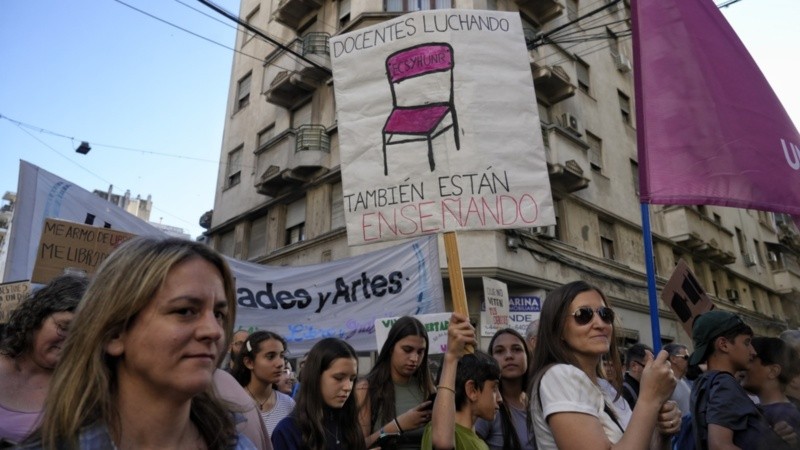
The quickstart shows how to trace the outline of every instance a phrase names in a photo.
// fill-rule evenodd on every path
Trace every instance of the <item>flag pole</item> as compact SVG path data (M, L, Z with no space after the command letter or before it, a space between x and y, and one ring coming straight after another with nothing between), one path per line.
M650 222L649 205L646 203L641 203L642 229L645 254L645 259L648 295L652 337L654 351L657 353L661 350L661 338L656 285L655 274L654 255Z

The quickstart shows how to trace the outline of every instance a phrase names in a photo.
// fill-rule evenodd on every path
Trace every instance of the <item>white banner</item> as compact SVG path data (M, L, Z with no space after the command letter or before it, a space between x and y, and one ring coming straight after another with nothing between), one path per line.
M451 313L439 313L435 314L414 315L425 327L428 337L429 344L428 351L429 355L438 354L444 354L447 349L447 330ZM375 336L377 344L377 350L380 352L388 336L388 334L392 326L400 317L392 317L382 318L374 320Z
M456 230L518 228L555 224L544 150L529 61L519 13L475 10L434 10L411 13L330 39L339 129L344 205L350 245Z
M228 258L237 283L237 328L266 329L279 333L287 339L291 354L303 354L320 338L332 336L345 339L359 351L375 350L374 321L380 317L444 312L442 284L439 268L437 239L433 236L400 244L391 248L322 264L297 267L273 267ZM93 216L95 226L109 225L113 229L140 235L163 236L162 232L146 222L78 186L27 162L21 161L19 187L9 242L10 250L4 279L9 281L29 279L33 271L37 248L45 218L54 218L84 223Z
M516 294L509 296L509 323L508 327L512 328L524 336L527 330L528 325L533 321L539 319L541 311L542 304L546 295L545 290L538 290L532 293L520 295ZM481 314L483 315L486 306L484 300L481 303ZM487 335L482 333L482 337Z

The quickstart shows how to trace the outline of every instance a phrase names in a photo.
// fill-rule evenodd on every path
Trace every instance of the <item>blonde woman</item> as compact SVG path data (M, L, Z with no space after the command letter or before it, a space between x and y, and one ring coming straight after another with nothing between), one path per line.
M45 404L43 424L37 434L38 442L29 446L45 448L154 448L251 449L253 444L235 431L233 417L213 394L212 377L224 345L230 337L235 315L234 285L228 265L219 254L199 243L174 239L134 238L111 254L99 269L75 315L60 363L54 374L50 393Z

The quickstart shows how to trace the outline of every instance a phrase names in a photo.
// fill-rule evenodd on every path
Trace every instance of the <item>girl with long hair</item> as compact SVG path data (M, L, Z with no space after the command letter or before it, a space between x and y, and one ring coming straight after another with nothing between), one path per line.
M232 374L245 389L253 399L270 434L281 420L290 414L295 406L295 401L289 396L275 389L275 385L281 380L285 370L285 356L287 344L283 337L270 331L256 331L249 335L242 347L232 370Z
M359 423L367 444L372 445L382 437L393 436L395 443L390 447L400 449L419 449L425 425L429 422L431 417L432 403L429 398L434 391L433 383L428 364L428 335L422 323L414 317L406 316L400 318L392 325L374 366L367 376L359 382L356 388L356 395L359 407ZM381 447L386 450L387 443L382 443Z
M253 444L235 431L232 415L217 398L213 389L212 378L226 341L230 338L236 310L233 279L226 261L215 251L202 244L186 240L138 237L124 243L101 264L77 310L47 397L42 425L29 448L63 449L82 448L163 448L250 449Z
M528 404L526 391L528 383L528 361L530 355L526 341L520 333L510 328L505 328L497 331L490 341L488 351L498 364L501 370L499 389L502 400L500 408L493 421L478 419L475 425L475 431L487 444L493 450L534 450L535 442L527 424L527 410Z
M548 295L542 308L536 346L532 365L535 369L529 393L531 414L538 450L605 449L621 449L670 448L670 433L677 432L680 425L680 412L673 405L665 406L674 388L676 381L667 359L668 353L662 350L654 360L652 353L647 355L641 381L639 399L630 416L624 418L600 387L598 380L603 377L602 356L609 353L617 375L612 382L618 393L621 385L621 371L614 327L615 315L607 299L600 290L582 281L576 281L557 288ZM658 420L666 423L656 431Z
M358 427L354 426L358 418L356 401L351 394L356 379L358 368L358 360L354 349L345 341L335 338L325 338L316 343L309 352L301 376L302 388L299 392L296 406L293 412L279 423L272 434L273 448L283 450L366 450L364 439Z

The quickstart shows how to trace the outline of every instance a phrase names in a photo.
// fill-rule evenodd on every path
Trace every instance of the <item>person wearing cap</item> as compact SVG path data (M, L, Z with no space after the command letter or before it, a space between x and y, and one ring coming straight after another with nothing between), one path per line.
M712 310L697 317L694 322L692 336L695 350L690 357L689 364L694 366L706 361L708 369L697 381L691 397L691 411L695 416L694 425L695 441L702 449L761 449L780 450L793 448L773 430L765 417L751 400L734 375L737 371L749 369L757 353L752 345L753 331L738 315L726 311Z

